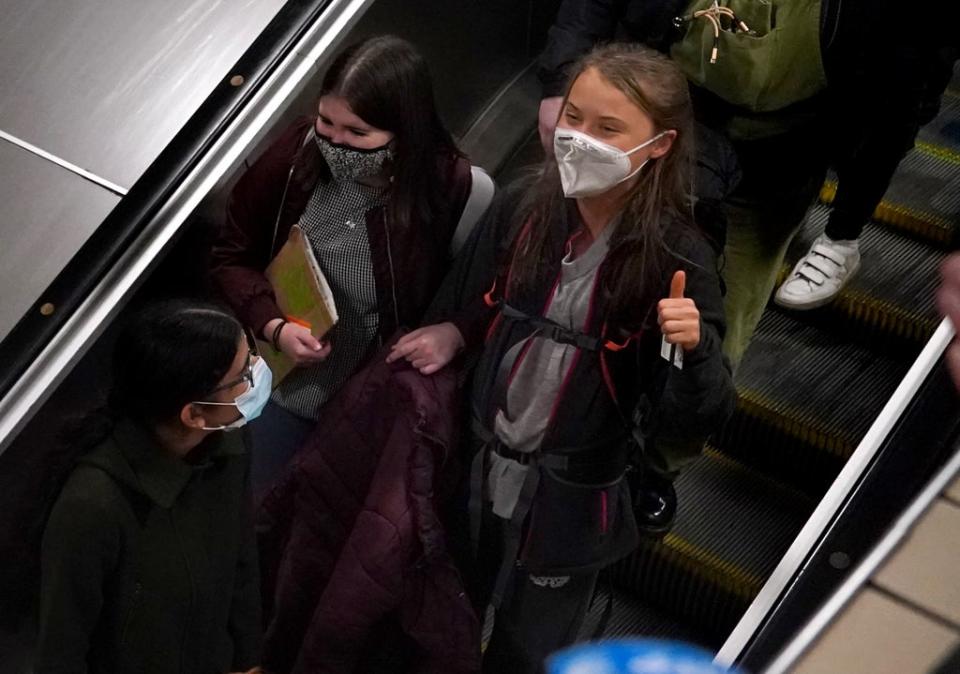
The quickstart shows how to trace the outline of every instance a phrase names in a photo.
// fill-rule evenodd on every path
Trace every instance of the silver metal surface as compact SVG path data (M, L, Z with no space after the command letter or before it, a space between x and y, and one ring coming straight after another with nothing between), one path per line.
M283 5L285 0L99 0L95 2L64 2L60 0L0 1L0 129L122 187L129 188L161 152Z
M183 182L112 269L98 284L7 394L0 401L0 454L4 451L19 431L115 315L149 271L172 238L207 193L249 150L266 125L276 118L325 58L335 49L372 0L333 0L322 15L305 33L299 45L284 59Z
M16 145L0 139L0 205L0 289L0 341L4 338L119 201L119 196Z
M769 667L765 670L765 674L780 674L790 669L878 569L942 492L946 489L960 471L960 451L956 452L949 462L924 489L911 505L904 511L881 541L838 589L792 641L785 647Z
M940 325L874 422L821 501L714 659L718 664L729 667L735 663L781 597L784 591L812 553L826 528L843 505L862 474L892 430L954 336L954 328L948 320L943 320Z
M62 168L106 189L119 196L124 196L128 190L67 161L12 135L0 130L0 139L8 142L41 158L51 162Z
M490 101L460 139L460 146L470 157L472 162L491 173L496 173L524 141L536 124L541 92L541 87L536 76L537 62L529 63L504 85Z

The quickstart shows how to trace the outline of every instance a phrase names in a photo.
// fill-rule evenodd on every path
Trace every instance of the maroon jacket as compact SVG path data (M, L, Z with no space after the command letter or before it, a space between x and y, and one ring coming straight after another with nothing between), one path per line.
M416 672L443 674L480 672L480 627L445 545L445 536L435 508L440 487L452 483L457 397L454 371L449 368L427 378L403 363L386 364L387 347L367 367L356 374L324 408L316 430L262 504L260 532L267 591L273 586L273 609L265 640L263 666L268 672L355 673L373 628L387 618L399 621L401 629L418 645Z
M291 227L298 222L318 181L329 175L316 143L305 141L314 123L313 118L297 118L242 176L232 191L225 220L212 251L213 278L233 310L259 337L267 321L283 316L263 271L287 238ZM463 157L452 153L438 157L443 184L438 185L435 212L431 223L419 222L407 227L388 221L385 208L372 209L366 216L379 308L381 338L389 337L400 326L416 327L447 270L449 244L471 189L470 163Z

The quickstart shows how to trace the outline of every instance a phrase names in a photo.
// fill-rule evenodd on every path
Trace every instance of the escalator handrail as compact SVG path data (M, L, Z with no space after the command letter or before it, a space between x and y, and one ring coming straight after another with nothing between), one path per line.
M753 639L776 609L779 602L790 585L803 569L868 469L903 415L935 367L956 333L949 320L944 318L871 426L768 579L718 652L715 661L722 666L730 667L737 663Z
M880 542L797 635L781 652L765 671L765 674L782 674L790 669L815 641L818 637L880 567L933 503L955 478L960 470L960 445L952 458L937 474L898 519Z

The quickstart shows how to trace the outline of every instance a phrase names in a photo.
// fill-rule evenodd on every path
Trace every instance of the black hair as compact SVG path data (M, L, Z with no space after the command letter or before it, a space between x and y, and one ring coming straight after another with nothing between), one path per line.
M438 155L445 152L455 156L460 154L449 132L444 125L436 108L432 82L427 62L411 43L396 36L388 35L369 38L346 49L336 57L325 73L320 96L331 94L344 98L354 113L368 124L394 134L394 175L388 210L392 221L404 228L417 220L429 222L434 212L439 178Z
M184 405L208 396L230 369L244 334L241 324L226 310L216 304L190 299L174 299L153 303L136 312L121 324L113 350L111 386L106 407L96 411L65 429L73 443L89 449L105 439L111 430L115 419L125 417L148 427L173 419Z
M111 410L145 424L155 424L173 418L184 405L208 395L229 371L244 333L240 323L230 314L216 305L194 300L168 300L151 305L138 312L121 329L113 354L113 380L109 401Z
M58 431L57 451L44 451L36 473L22 476L28 498L15 509L15 537L3 536L14 529L0 526L0 539L9 544L0 547L6 563L0 577L0 622L14 629L33 607L38 592L42 534L50 513L73 468L81 457L108 437L118 416L126 416L149 426L173 418L184 405L208 395L226 375L234 361L243 332L239 322L221 307L204 301L188 300L168 300L152 304L133 314L121 324L113 352L113 380L108 405L80 419L67 420Z

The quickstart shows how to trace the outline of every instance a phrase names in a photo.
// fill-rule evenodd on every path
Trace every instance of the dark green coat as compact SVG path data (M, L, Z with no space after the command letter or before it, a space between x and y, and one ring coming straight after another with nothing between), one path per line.
M84 457L69 478L52 511L43 537L40 633L35 673L223 674L229 671L244 671L260 663L260 604L255 541L250 516L248 482L248 458L237 433L214 433L192 452L188 463L165 453L146 431L129 421L120 421L109 438Z

